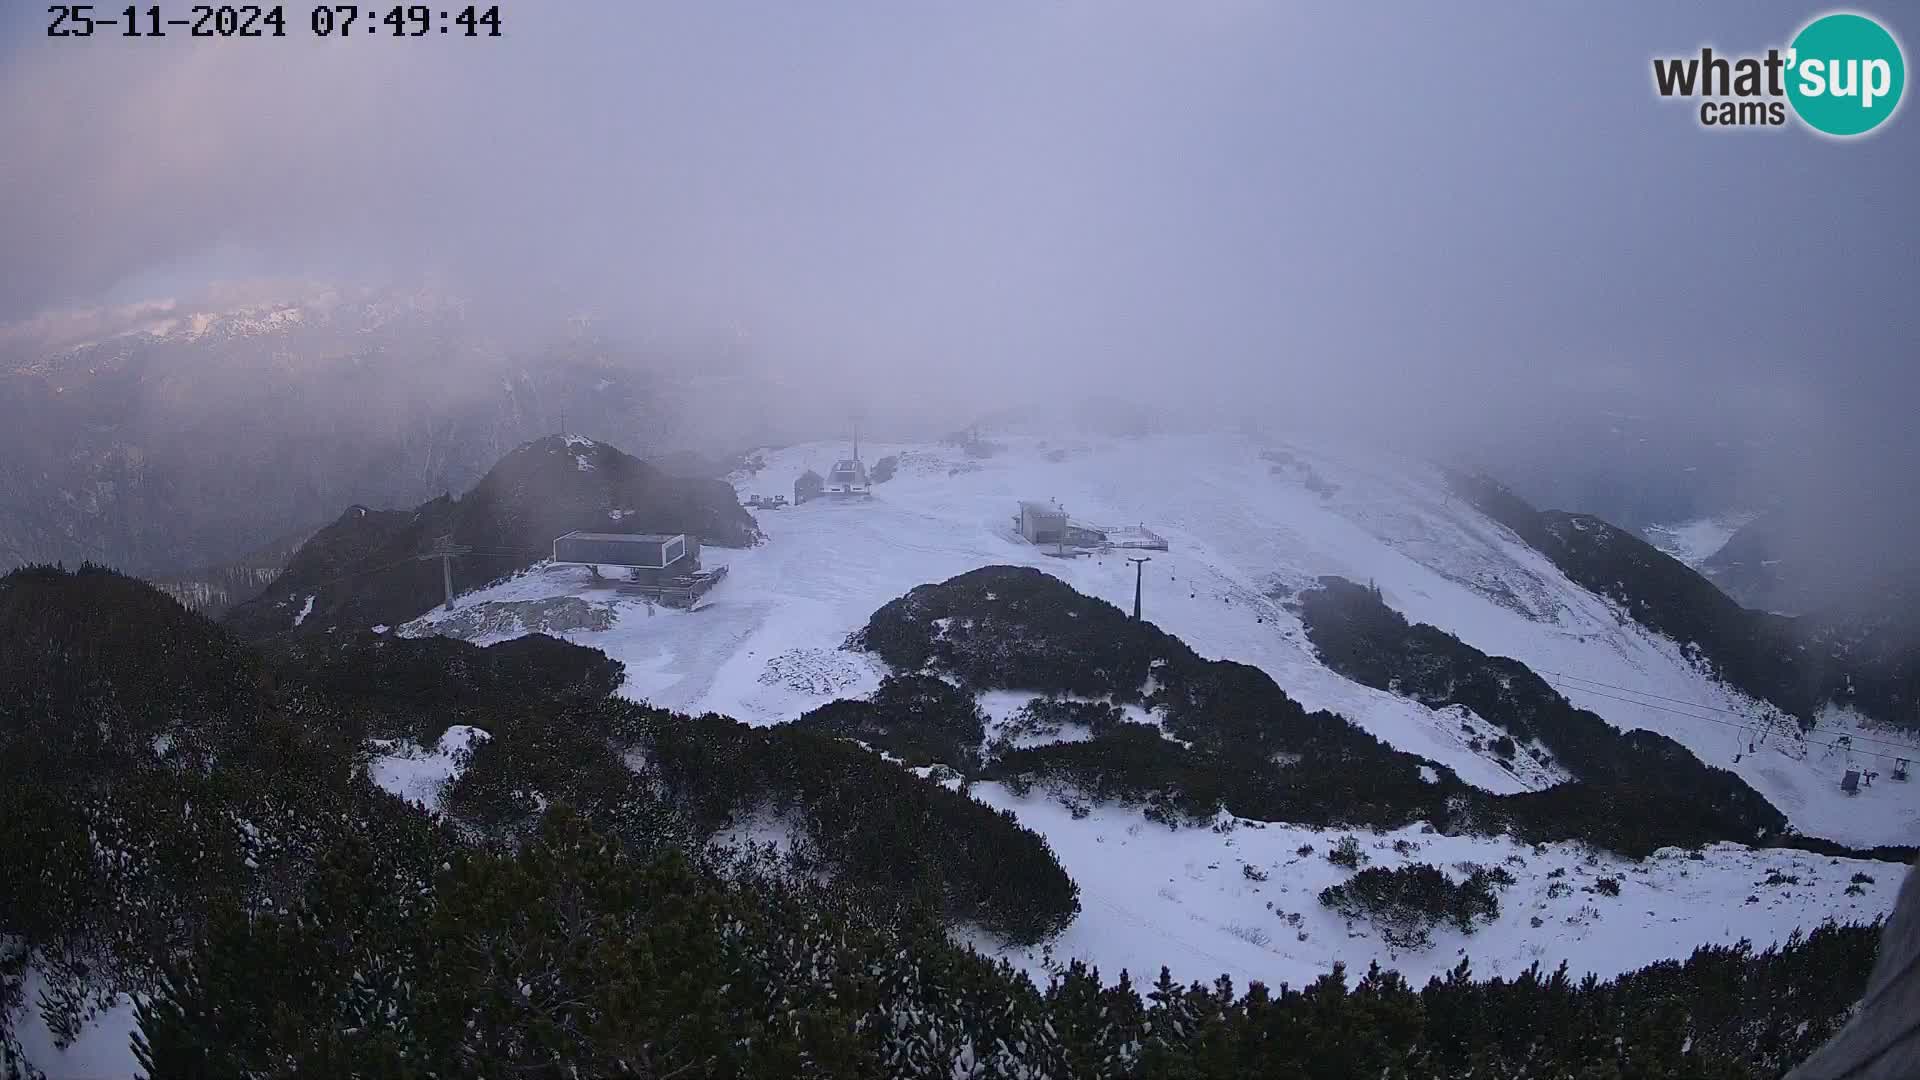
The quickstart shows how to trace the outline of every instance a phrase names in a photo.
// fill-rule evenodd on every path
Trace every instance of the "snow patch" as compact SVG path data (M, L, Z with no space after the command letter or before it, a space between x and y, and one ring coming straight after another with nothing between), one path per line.
M24 978L24 1006L10 1017L26 1063L38 1068L51 1080L59 1078L80 1078L132 1076L140 1072L130 1043L137 1024L134 1001L127 995L116 995L106 1008L83 1025L73 1043L61 1048L36 1003L46 983L40 971L29 966Z
M451 613L440 608L400 627L402 637L448 636L483 645L535 633L559 636L572 632L597 632L610 630L620 617L620 606L610 601L593 601L573 596L559 596L524 600L487 600L466 603Z
M758 680L762 685L782 687L809 696L848 696L864 686L872 670L870 663L843 650L794 648L768 658Z
M778 855L792 855L797 849L800 839L792 824L782 817L770 811L763 810L750 815L715 835L709 843L714 848L727 851L762 850L771 849Z
M1439 835L1415 827L1382 834L1356 833L1369 866L1396 867L1425 861L1459 881L1467 864L1503 867L1517 882L1499 891L1500 915L1470 935L1440 925L1425 950L1395 949L1365 922L1352 923L1319 904L1319 892L1351 875L1325 855L1346 832L1222 817L1212 828L1168 828L1124 807L1098 806L1082 818L1037 788L1024 799L989 781L972 786L974 796L1042 834L1081 889L1082 912L1044 953L969 934L968 941L1044 980L1049 969L1079 958L1111 975L1124 968L1140 979L1167 965L1177 983L1230 975L1241 989L1251 980L1304 986L1339 961L1355 972L1374 960L1403 972L1416 986L1470 957L1477 977L1514 976L1536 962L1549 971L1565 959L1576 979L1590 971L1607 978L1667 958L1686 957L1700 944L1732 944L1745 937L1761 949L1828 920L1868 922L1890 911L1904 873L1893 863L1828 858L1798 851L1713 844L1694 857L1678 849L1663 849L1641 863L1596 853L1572 842L1532 847L1503 838ZM1855 873L1873 878L1848 895ZM1617 897L1602 891L1603 877L1620 886Z
M371 740L376 752L368 763L369 777L375 785L402 799L436 811L440 808L440 798L445 785L459 775L472 749L491 736L482 729L466 725L454 725L445 732L431 751L401 740Z
M1757 514L1743 512L1702 518L1673 524L1645 526L1642 531L1647 540L1658 549L1690 567L1697 569L1726 545L1733 535L1756 518Z

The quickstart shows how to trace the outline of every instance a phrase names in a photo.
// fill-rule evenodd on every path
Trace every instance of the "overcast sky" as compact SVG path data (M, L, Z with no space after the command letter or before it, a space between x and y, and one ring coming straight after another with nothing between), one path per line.
M288 275L338 280L436 280L533 314L587 306L636 326L746 334L758 354L796 369L892 379L903 393L980 393L1004 376L1033 391L1157 380L1171 393L1249 400L1375 399L1384 411L1432 414L1439 403L1498 399L1509 411L1589 391L1658 388L1662 400L1804 418L1810 441L1846 441L1912 427L1920 121L1910 104L1874 137L1838 143L1802 130L1704 131L1690 105L1655 98L1648 60L1698 50L1763 51L1823 9L1803 5L1322 5L1234 0L921 3L517 2L502 3L504 38L312 41L305 4L290 5L288 40L47 40L41 5L7 5L0 21L0 321L58 308L181 292L206 279Z

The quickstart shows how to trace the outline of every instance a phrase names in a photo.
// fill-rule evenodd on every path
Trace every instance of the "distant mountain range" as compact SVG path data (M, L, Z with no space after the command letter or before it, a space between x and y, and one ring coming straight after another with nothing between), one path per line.
M712 449L688 407L727 377L725 356L702 356L691 366L600 338L589 323L560 326L537 348L510 347L457 302L427 295L324 295L305 303L256 305L211 313L147 308L96 326L102 336L49 349L44 335L0 334L0 512L0 565L92 560L216 595L232 586L212 579L267 571L253 556L309 534L349 505L408 506L468 487L510 448L563 428L608 438L647 454L670 448Z
M297 546L349 507L409 508L467 489L512 448L563 429L622 446L672 475L711 478L728 469L727 451L780 440L809 425L807 389L777 382L725 348L619 342L590 319L555 320L545 332L508 341L468 302L437 294L315 289L276 302L212 305L151 304L0 328L0 569L30 562L103 563L146 577L191 606L217 614L268 586ZM1612 399L1537 418L1535 427L1486 432L1463 452L1533 504L1587 513L1651 536L1660 526L1725 514L1753 484L1746 458L1776 451L1741 442L1730 420L1693 427ZM1874 518L1872 501L1816 515L1758 514L1695 566L1745 608L1815 615L1898 649L1920 637L1911 597L1920 597L1920 559L1902 552L1908 524ZM1163 426L1156 411L1107 400L1082 410L1089 429L1138 434Z

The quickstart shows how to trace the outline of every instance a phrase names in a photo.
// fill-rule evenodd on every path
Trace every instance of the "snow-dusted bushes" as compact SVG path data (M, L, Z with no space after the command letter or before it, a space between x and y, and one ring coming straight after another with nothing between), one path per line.
M1062 779L1095 796L1145 802L1164 820L1206 818L1222 807L1247 818L1390 828L1425 819L1449 821L1448 798L1465 788L1449 775L1430 783L1420 772L1425 760L1395 750L1335 714L1305 711L1257 667L1201 658L1181 641L1031 567L990 566L914 590L878 610L850 644L873 651L899 672L931 671L953 677L969 690L1008 689L1150 705L1160 716L1170 741L1153 729L1116 722L1086 743L1009 751L987 773L997 778ZM1281 762L1311 763L1292 769Z
M1060 785L1099 801L1139 806L1148 818L1172 826L1205 824L1213 820L1229 797L1230 778L1205 757L1167 740L1157 728L1143 724L1122 722L1094 739L1006 751L982 774L987 778L1007 781L1017 793L1041 782Z
M1464 933L1472 933L1478 921L1491 921L1498 917L1499 905L1494 889L1502 877L1509 884L1514 880L1503 872L1477 868L1459 883L1452 882L1442 870L1424 862L1396 868L1375 867L1361 870L1345 882L1325 888L1319 897L1322 904L1350 919L1363 919L1371 923L1389 943L1402 948L1423 948L1431 944L1431 928L1444 922Z
M353 696L304 687L296 664L268 668L211 626L130 579L41 571L0 581L0 927L0 1005L23 1006L25 971L40 975L52 1031L70 1031L91 1003L138 991L139 1071L158 1080L238 1075L1035 1077L1440 1076L1579 1075L1593 1063L1630 1062L1632 1075L1778 1076L1842 1024L1874 957L1872 928L1824 928L1775 952L1715 947L1605 983L1531 972L1481 983L1465 967L1418 990L1391 972L1329 973L1307 987L1104 983L1075 963L1042 987L954 942L925 913L966 919L1014 936L1071 918L1072 888L1037 837L962 795L931 785L843 739L790 726L763 730L613 701L526 702L522 716L506 709L447 799L458 827L375 791L330 710ZM714 826L765 810L782 816L833 872L827 881L706 867L685 852ZM431 714L445 685L404 663L393 708L414 694ZM0 1011L0 1074L16 1066L15 1011ZM484 662L481 649L455 645L444 656L449 677ZM351 649L327 660L343 679L356 663Z
M390 889L403 909L455 852L475 844L513 847L538 834L548 813L563 805L646 857L702 852L713 834L764 809L793 829L830 885L832 909L860 920L933 934L958 921L1025 943L1056 933L1077 911L1077 890L1042 839L1003 813L921 778L843 739L793 728L757 730L716 717L679 717L609 697L621 667L593 650L535 637L483 649L461 642L356 637L291 644L270 660L143 583L106 571L41 569L0 577L0 922L0 1005L19 1004L26 970L39 974L49 1031L72 1031L92 1008L120 993L153 993L175 959L193 953L221 911L240 921L292 908L313 886L316 870L350 840L373 863L351 897L331 896L328 904L361 904ZM437 820L373 787L363 762L366 732L435 734L454 721L483 723L490 733L443 796L449 818ZM0 1076L6 1075L13 1012L0 1015Z
M985 719L972 696L939 678L923 675L889 675L868 701L839 699L809 712L794 722L799 726L853 738L894 754L913 766L944 763L971 777L980 770L980 747L985 737Z
M533 713L595 702L612 694L623 679L623 667L603 653L539 633L513 638L480 649L447 637L405 638L366 632L285 639L262 646L275 673L316 693L328 711L349 721L356 732L377 737L397 737L432 746L451 725L464 724L494 730Z
M1183 642L1032 567L990 566L916 589L880 608L848 644L874 652L898 672L938 672L969 690L1015 690L1148 706L1172 740L1161 744L1120 724L1077 746L1004 750L986 774L1021 784L1052 777L1094 797L1144 802L1163 820L1193 819L1219 808L1249 819L1384 829L1425 822L1440 830L1509 833L1534 842L1575 839L1637 858L1665 847L1763 839L1843 855L1848 849L1784 833L1785 817L1734 773L1707 766L1675 740L1649 731L1621 732L1590 712L1575 708L1517 660L1489 657L1431 626L1411 626L1372 589L1331 578L1300 596L1309 633L1328 666L1370 686L1393 688L1433 706L1461 704L1507 728L1517 753L1543 746L1580 780L1541 790L1497 797L1466 785L1448 769L1388 746L1335 713L1306 711L1257 667L1199 657Z
M877 654L897 671L913 672L930 669L957 677L962 684L981 689L1000 687L1092 698L1109 696L1117 702L1138 702L1156 661L1186 662L1196 658L1184 645L1147 624L1134 623L1115 606L1083 596L1055 578L1029 567L990 566L935 584L921 586L878 609L852 642Z
M810 867L837 883L841 905L879 920L930 926L962 921L1026 943L1043 939L1065 926L1078 910L1078 891L1043 839L1006 814L913 774L817 724L755 728L718 716L686 717L618 700L542 717L501 732L480 747L447 792L447 807L457 819L489 834L525 835L538 827L546 807L566 804L635 848L700 851L710 838L760 814L781 821L804 848Z
M1357 869L1370 860L1361 848L1358 838L1352 835L1345 835L1329 849L1326 858L1330 863L1350 869Z
M1476 980L1467 961L1420 989L1378 966L1351 980L1341 964L1307 986L1175 983L1164 970L1154 983L1104 982L1078 961L1040 985L938 935L914 935L844 917L828 893L781 879L720 880L674 858L639 857L560 811L515 851L465 850L423 879L390 877L371 853L348 846L328 859L303 902L249 919L219 912L208 937L170 964L167 980L139 1008L142 1069L156 1080L219 1075L805 1076L931 1080L965 1076L1145 1078L1583 1076L1598 1062L1622 1077L1777 1077L1843 1024L1874 955L1872 929L1823 927L1777 951L1715 946L1605 982L1530 969L1505 979ZM1234 925L1228 931L1258 945L1272 940L1267 928Z
M1085 727L1096 737L1113 730L1124 721L1125 713L1121 708L1105 702L1076 700L1065 698L1034 698L1010 718L1009 729L1034 734L1057 734L1065 727Z
M153 990L169 958L196 947L220 906L251 914L293 904L331 841L345 832L429 860L452 843L451 833L370 786L356 761L358 717L329 708L323 696L148 585L109 571L41 568L0 576L0 955L0 1006L14 1003L29 967L42 977L40 1000L19 1003L40 1010L48 1031L66 1035L115 994ZM6 1075L11 1014L0 1010L0 1075Z

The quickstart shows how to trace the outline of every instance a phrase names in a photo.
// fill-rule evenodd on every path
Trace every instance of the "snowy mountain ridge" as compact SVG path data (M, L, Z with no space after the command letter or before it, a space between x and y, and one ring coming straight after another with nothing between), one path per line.
M1882 860L1713 842L1638 859L1552 836L1579 835L1590 800L1530 844L1471 820L1423 826L1421 816L1375 831L1299 824L1302 818L1248 810L1259 819L1216 813L1174 823L1039 774L975 773L972 782L910 748L917 780L845 739L863 734L819 730L916 665L874 645L875 614L930 583L985 582L984 613L1007 598L1005 583L1040 587L1029 594L1065 611L1041 639L1100 651L1102 641L1156 636L1180 664L1106 680L1118 707L1034 709L1035 669L989 693L959 695L984 713L970 738L1028 750L1049 741L1100 750L1099 722L1125 724L1133 747L1172 757L1212 738L1217 762L1263 725L1347 731L1347 747L1373 742L1330 718L1303 716L1296 705L1338 712L1390 745L1429 758L1317 751L1256 758L1293 775L1294 806L1314 821L1386 820L1314 814L1383 793L1381 762L1397 771L1395 800L1495 803L1466 784L1522 801L1579 792L1551 760L1491 748L1513 724L1340 676L1308 640L1301 591L1326 589L1329 574L1371 584L1381 605L1432 622L1490 655L1517 655L1604 719L1587 725L1658 728L1759 788L1804 830L1861 845L1908 839L1911 793L1902 784L1840 796L1827 776L1843 763L1781 730L1753 750L1715 753L1725 716L1772 714L1717 683L1687 647L1646 630L1452 492L1437 469L1380 455L1225 436L965 439L964 443L863 446L872 458L895 458L874 496L759 512L753 547L705 547L728 577L693 612L651 606L582 570L538 564L394 629L339 620L330 630L314 589L288 592L268 648L293 684L322 687L344 714L376 722L345 771L449 814L514 778L514 755L566 730L570 693L597 693L611 718L637 711L661 726L634 756L551 758L554 783L646 784L663 745L678 745L681 775L734 785L745 800L704 842L814 846L819 827L781 807L780 776L857 791L881 867L903 863L1002 893L1017 876L997 848L991 858L966 828L899 841L931 794L1011 838L1010 827L1078 897L1040 937L1013 937L961 917L955 935L1043 980L1069 959L1146 982L1164 965L1180 980L1308 983L1342 962L1351 972L1372 961L1419 982L1470 961L1477 976L1512 976L1564 964L1604 976L1750 939L1765 948L1828 921L1869 922L1889 910L1901 867ZM1328 891L1352 888L1367 872L1493 881L1498 903L1465 923L1430 926L1430 937L1398 937L1390 924L1338 908ZM138 697L150 672L198 671L192 699L234 695L239 715L266 681L237 642L193 622L216 661L203 667L156 660L168 650L126 641L122 693ZM1012 508L1019 499L1060 500L1073 519L1154 531L1169 549L1063 556L1015 531ZM123 1061L132 1020L123 995L64 1053L36 1013L18 1030L29 1057L59 1074L110 1051ZM555 436L516 455L548 465L510 488L529 497L615 472L606 443ZM837 443L770 449L716 487L729 513L735 496L779 492L847 452ZM1265 704L1207 732L1205 711L1154 696L1156 686L1193 689L1198 668L1263 685ZM42 571L54 592L109 586L142 601L162 642L184 613L165 599L97 572L70 578ZM1124 556L1149 557L1142 576L1146 617L1160 629L1127 623L1135 570ZM621 693L704 719L604 701L625 670ZM603 731L574 731L565 746L606 751ZM516 514L542 504L513 494L498 504ZM1685 704L1725 702L1728 712L1680 714ZM760 772L734 767L755 738ZM620 667L543 634L604 650ZM809 744L827 756L802 764L790 751ZM541 787L533 809L572 797ZM409 695L447 679L457 683L418 700Z
M1737 512L1663 525L1647 525L1641 530L1656 547L1693 569L1703 572L1708 560L1723 549L1740 530L1760 515L1749 512Z
M0 351L17 350L27 354L19 370L55 372L130 339L153 338L181 344L209 338L242 338L284 334L311 326L370 332L401 319L426 317L463 319L471 306L464 298L430 289L399 291L313 286L283 291L284 295L241 299L188 301L161 299L112 307L48 313L34 319L0 326Z
M873 655L837 647L878 608L914 588L990 564L1030 565L1125 609L1131 602L1135 571L1118 550L1065 558L1020 539L1012 522L1018 499L1058 500L1076 521L1143 524L1170 542L1142 571L1144 616L1206 656L1257 665L1308 710L1333 710L1389 744L1447 765L1465 782L1499 794L1544 788L1564 778L1552 767L1491 751L1498 729L1460 707L1437 709L1339 677L1316 654L1290 601L1327 574L1374 584L1389 607L1447 631L1487 654L1520 659L1574 703L1624 730L1643 728L1672 736L1708 764L1733 771L1773 802L1800 831L1858 846L1912 843L1920 829L1920 791L1884 781L1852 798L1839 792L1839 771L1886 736L1836 713L1807 741L1779 710L1719 683L1687 647L1639 626L1619 606L1572 583L1547 559L1453 493L1438 469L1384 455L1266 444L1241 436L1046 437L997 434L984 445L862 444L863 456L898 458L897 474L865 500L823 501L755 515L767 542L749 549L706 548L707 565L727 564L730 576L695 612L652 607L597 586L583 569L539 566L398 628L406 636L446 632L485 644L538 629L604 651L627 666L623 695L689 713L718 712L761 725L788 721L832 700L870 695L888 671ZM1637 864L1559 844L1533 849L1507 841L1409 834L1369 839L1383 865L1408 863L1419 845L1448 861L1507 864L1521 881L1498 925L1471 939L1455 935L1418 957L1349 933L1310 900L1336 869L1295 849L1325 850L1338 834L1282 824L1221 820L1214 830L1167 830L1120 806L1069 807L1042 791L1019 796L998 783L975 783L972 793L1046 836L1083 889L1084 911L1053 949L1112 969L1171 963L1180 977L1235 976L1303 980L1335 958L1358 964L1370 955L1414 975L1443 969L1467 951L1509 973L1534 961L1614 973L1714 939L1780 940L1827 917L1870 918L1890 905L1895 868L1792 851L1713 847L1699 861L1675 853ZM818 443L762 451L762 468L732 477L740 496L788 491L798 475L846 455L842 444ZM1596 898L1583 876L1656 881L1632 908ZM1024 695L984 696L992 734L1006 734ZM556 597L588 599L593 617L571 629L551 617ZM1836 752L1828 741L1848 732L1862 750ZM1016 950L1009 954L1038 972L1048 958ZM1883 880L1870 888L1851 880L1855 872Z
M1087 594L1130 605L1134 570L1115 554L1060 559L1016 536L1011 520L1016 500L1058 498L1076 520L1144 523L1171 541L1144 569L1145 616L1204 654L1261 667L1306 708L1337 711L1397 747L1440 760L1488 791L1513 791L1532 785L1492 755L1471 750L1460 720L1336 676L1317 658L1289 601L1326 574L1373 584L1409 621L1431 623L1487 654L1520 659L1572 700L1625 730L1643 728L1670 735L1711 765L1732 769L1779 806L1800 830L1860 846L1911 843L1920 827L1920 794L1895 784L1850 798L1838 791L1844 755L1833 755L1827 741L1850 734L1864 757L1901 740L1837 713L1806 742L1779 710L1720 683L1684 646L1636 624L1618 606L1573 584L1545 558L1452 493L1438 469L1385 456L1263 446L1243 437L1166 435L1135 439L1000 437L1001 451L983 459L945 445L867 445L865 455L899 457L898 476L865 502L823 503L755 515L770 542L748 551L708 550L708 561L730 565L732 579L694 616L619 604L615 627L574 638L627 662L629 695L690 712L718 711L760 724L790 719L834 696L857 696L878 683L859 661L837 664L832 695L795 690L775 674L852 632L879 606L914 587L995 562L1037 566ZM764 469L734 478L739 494L784 491L808 467L819 470L846 450L835 443L763 451ZM561 568L526 575L464 599L458 605L512 603L586 591L586 575ZM444 612L405 627L406 633L433 633ZM1771 731L1758 753L1743 749Z

